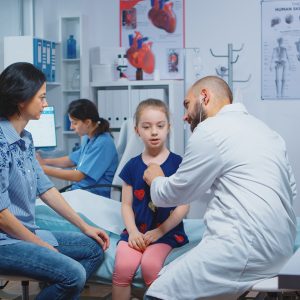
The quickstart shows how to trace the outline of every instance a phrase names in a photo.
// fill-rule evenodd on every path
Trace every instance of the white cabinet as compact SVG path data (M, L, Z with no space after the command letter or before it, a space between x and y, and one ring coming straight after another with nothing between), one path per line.
M64 16L60 18L59 32L61 47L61 70L62 92L62 106L63 142L63 148L67 153L71 151L76 142L79 142L79 137L74 132L70 130L67 120L67 107L71 101L81 98L89 98L89 61L88 57L87 44L84 38L83 30L85 27L85 18L82 16ZM67 52L68 40L71 35L73 36L76 41L76 57L72 58L68 58Z
M62 149L63 142L62 135L62 103L61 99L62 99L60 79L60 63L59 65L60 57L60 44L52 41L31 36L10 36L8 37L4 37L4 66L5 68L11 64L17 62L28 62L33 64L43 71L47 78L47 100L48 104L55 107L56 121L56 131L58 148ZM51 49L51 45L53 45L53 49Z
M98 109L101 117L108 119L113 129L117 129L121 127L122 122L129 117L133 117L136 107L139 102L148 98L155 98L165 101L168 105L170 111L171 127L169 138L169 144L170 150L178 154L183 155L184 151L184 124L182 119L184 112L183 104L184 94L184 82L180 80L143 81L121 81L105 82L92 82L91 86L93 93L93 97L96 101L98 105Z

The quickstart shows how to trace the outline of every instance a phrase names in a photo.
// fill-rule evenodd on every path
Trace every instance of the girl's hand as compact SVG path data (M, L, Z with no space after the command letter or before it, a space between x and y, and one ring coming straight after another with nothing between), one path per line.
M142 252L146 249L146 245L144 240L144 236L141 232L137 231L135 231L129 234L128 243L130 247L134 249Z
M152 243L156 241L163 236L163 233L160 228L157 228L146 232L144 235L144 239L145 243L147 246Z

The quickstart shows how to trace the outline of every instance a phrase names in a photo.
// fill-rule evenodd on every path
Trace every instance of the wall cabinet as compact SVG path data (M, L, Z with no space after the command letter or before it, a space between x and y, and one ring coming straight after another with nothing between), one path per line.
M171 127L169 138L169 146L170 150L178 154L183 155L184 151L184 124L182 119L184 112L183 104L184 94L184 84L183 80L138 81L132 81L118 80L120 81L106 82L92 82L91 86L93 93L93 97L97 103L100 116L110 121L111 127L117 130L121 127L123 121L124 121L129 117L133 117L136 107L139 102L148 98L156 98L165 101L168 105L170 111Z
M85 25L84 16L65 16L60 18L59 23L59 42L55 43L55 56L48 52L47 44L43 48L43 41L47 42L47 40L38 38L31 36L13 36L4 38L4 67L16 62L28 62L40 67L36 64L42 63L41 69L46 74L47 80L47 103L55 107L57 142L57 150L66 154L70 152L76 143L80 141L79 137L67 126L66 117L67 107L71 101L81 98L89 98L89 66L88 51L86 50L87 44L84 38L83 31ZM71 34L76 41L76 57L69 59L67 56L67 41ZM49 75L46 66L43 66L49 63L53 63L54 68L55 80L50 71ZM36 41L41 41L41 51L39 51L40 47Z
M55 107L56 121L56 131L58 148L62 149L63 140L62 135L61 91L61 70L60 65L61 55L61 44L59 43L31 36L10 36L4 38L4 68L15 62L28 62L33 64L43 71L47 78L47 104ZM51 50L52 44L55 48Z
M74 132L70 130L67 113L67 107L71 101L81 98L89 98L89 61L88 57L87 44L84 37L83 30L85 27L85 20L84 16L65 16L60 18L59 34L61 46L61 70L62 92L62 119L63 129L62 133L63 137L63 148L68 154L77 142L79 142L79 137ZM76 42L76 55L71 58L68 58L68 40L72 34Z

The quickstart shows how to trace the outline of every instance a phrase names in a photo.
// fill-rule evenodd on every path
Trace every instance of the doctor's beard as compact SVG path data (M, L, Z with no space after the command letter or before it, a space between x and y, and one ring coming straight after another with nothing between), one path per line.
M196 127L197 127L199 123L203 122L207 117L207 114L204 108L203 107L202 103L201 103L197 101L196 104L195 111L195 115L192 119L190 124L190 128L192 132L193 132Z

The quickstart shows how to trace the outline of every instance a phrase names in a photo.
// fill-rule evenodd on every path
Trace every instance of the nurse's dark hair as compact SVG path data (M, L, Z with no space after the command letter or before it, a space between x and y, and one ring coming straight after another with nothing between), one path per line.
M70 117L83 121L90 119L93 123L97 123L99 125L98 126L95 131L95 134L98 135L108 132L110 133L110 126L109 122L105 119L100 117L96 105L91 101L87 99L79 99L73 101L69 104L67 112L70 116Z
M39 90L46 80L44 73L29 63L23 62L20 62L9 65L0 75L0 117L8 118L16 114L21 114L18 107L20 103L30 102L35 95Z
M205 88L209 88L213 90L217 100L226 100L230 102L231 104L233 101L233 97L231 89L225 81L219 77L215 76L207 76L200 79L193 84L192 89L193 92L196 98L200 95L202 89Z
M170 121L170 117L169 110L166 104L166 103L161 100L157 99L150 98L140 102L137 107L134 116L135 122L135 126L138 126L140 119L142 113L144 109L152 108L160 110L165 114L168 121L169 123Z

